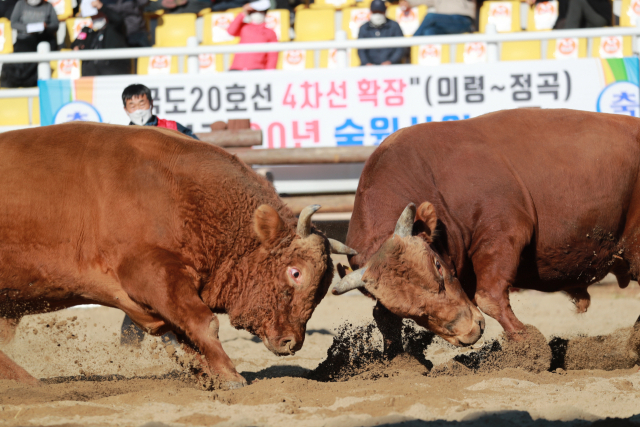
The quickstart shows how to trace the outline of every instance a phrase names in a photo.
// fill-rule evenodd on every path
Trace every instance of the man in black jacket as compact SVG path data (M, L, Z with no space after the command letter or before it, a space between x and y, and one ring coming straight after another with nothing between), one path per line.
M126 39L126 32L124 26L124 20L122 16L111 9L106 7L98 0L91 3L99 11L98 14L92 17L93 24L93 28L84 27L78 35L76 39L71 45L74 50L93 49L101 49L124 48L128 47ZM87 76L106 75L131 74L131 61L127 59L122 60L90 60L82 61L82 75Z
M370 21L362 25L359 30L358 39L367 38L403 37L402 31L398 23L385 17L386 6L383 0L373 0L371 3L371 14ZM358 54L362 65L382 65L399 64L405 52L405 48L382 48L380 49L359 49Z

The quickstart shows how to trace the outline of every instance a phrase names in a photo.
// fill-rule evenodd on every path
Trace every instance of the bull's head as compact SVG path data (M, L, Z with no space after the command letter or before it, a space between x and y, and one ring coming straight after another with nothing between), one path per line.
M470 345L476 342L484 331L484 318L478 309L469 299L463 290L458 280L439 254L432 247L436 234L437 217L433 206L428 202L423 202L416 212L415 204L408 204L397 222L394 233L369 260L365 265L344 277L332 292L336 294L341 294L356 288L364 288L389 310L400 317L413 319L418 324L436 333L452 344L459 346Z
M333 277L333 266L330 253L353 255L357 253L336 240L330 239L311 227L311 216L321 207L317 205L308 206L301 211L296 228L287 224L275 209L267 205L262 205L254 212L254 231L261 244L251 262L255 263L252 269L256 276L254 289L244 297L242 306L229 313L230 319L235 326L244 328L259 336L267 348L277 355L288 355L293 354L302 347L305 337L306 325L315 308L328 291Z

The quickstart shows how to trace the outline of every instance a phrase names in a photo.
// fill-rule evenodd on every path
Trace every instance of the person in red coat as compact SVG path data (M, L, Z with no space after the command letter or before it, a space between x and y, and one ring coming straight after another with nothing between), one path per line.
M231 35L236 37L240 36L240 44L251 43L273 43L277 42L277 37L274 31L266 27L265 20L267 11L270 5L270 0L259 0L243 5L243 12L239 14L229 26L227 31ZM239 53L235 54L230 70L246 70L269 69L275 69L277 64L278 52L257 52L255 53Z

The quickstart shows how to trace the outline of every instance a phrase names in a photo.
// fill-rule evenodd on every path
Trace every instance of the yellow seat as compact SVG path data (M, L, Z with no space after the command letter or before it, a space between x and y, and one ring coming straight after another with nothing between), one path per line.
M291 41L289 32L290 26L290 12L285 9L276 9L272 10L268 10L265 21L266 27L273 30L276 34L278 41Z
M607 37L593 37L591 56L598 58L629 57L633 55L632 48L632 36L611 36Z
M73 16L73 9L72 0L49 0L49 3L53 6L59 21L63 21Z
M66 20L67 34L71 43L73 43L78 35L84 27L92 27L92 18L71 18Z
M538 3L533 7L528 7L527 20L527 31L548 31L552 30L558 15L559 9L558 1L549 1ZM555 19L551 18L555 15ZM536 21L536 15L538 18Z
M450 62L450 45L434 44L426 44L424 45L420 45L412 46L410 54L411 58L411 63L417 65L423 65L428 66L437 65Z
M621 10L620 17L619 25L623 27L632 27L636 26L636 22L638 17L640 17L640 1L636 0L622 0Z
M277 69L286 70L293 70L310 69L315 68L315 55L314 51L296 50L291 50L289 51L284 51L279 53Z
M334 40L335 34L334 10L330 9L302 9L296 13L296 17L294 27L296 36L294 41L325 41Z
M0 126L17 126L28 125L30 124L29 113L29 105L28 98L0 98Z
M471 64L478 63L487 62L487 44L484 42L468 42L470 43L458 44L456 46L456 54L455 58L457 63L462 63Z
M583 38L578 39L569 38L565 39L554 39L548 40L547 51L546 55L547 59L562 59L583 58L587 58L587 40Z
M32 103L32 125L39 125L40 123L40 114L39 99L38 97L34 97Z
M520 1L485 1L480 9L479 25L481 34L485 32L487 23L491 20L496 26L497 32L517 32L521 31L520 22Z
M392 5L387 8L386 16L390 19L396 21L400 26L405 37L411 37L419 27L427 13L427 5L422 5L411 8L408 14L403 13L402 9L396 5Z
M234 37L228 34L227 29L238 13L236 12L227 11L223 12L214 12L208 13L203 16L203 38L202 45L235 44L239 42L239 37Z
M156 47L175 47L186 46L188 37L196 37L196 14L192 13L184 13L180 14L164 14L158 18L158 25L155 32Z
M359 30L361 25L369 21L370 15L370 8L348 8L343 10L342 15L342 28L347 34L348 39L357 39Z
M356 5L356 0L315 0L310 6L310 8L315 9L336 9L340 10L348 7L352 7Z
M0 18L0 40L3 40L4 45L0 46L0 54L7 54L13 52L13 36L12 32L11 23L9 19L5 18Z
M201 54L198 56L199 64L199 74L208 74L222 72L224 71L224 55L220 54ZM184 69L185 73L189 73L188 61L188 57L185 56L184 61Z
M179 73L178 56L155 56L153 57L139 57L137 63L137 74L141 75L174 74Z
M532 60L538 60L542 59L541 48L541 42L538 40L532 40L530 41L502 42L501 47L500 60L505 61Z

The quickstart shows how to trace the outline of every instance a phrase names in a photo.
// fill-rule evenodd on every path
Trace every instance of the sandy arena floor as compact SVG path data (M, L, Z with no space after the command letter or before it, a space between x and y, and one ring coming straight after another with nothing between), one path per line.
M363 326L371 321L372 301L355 292L341 297L327 296L310 320L304 348L293 357L279 358L270 353L259 340L248 333L231 328L226 318L221 316L221 338L225 349L243 375L254 383L242 389L233 391L203 391L181 380L152 378L179 369L158 338L146 337L141 348L120 348L119 328L124 313L110 308L71 309L52 314L27 317L21 323L15 340L2 349L37 378L69 377L64 381L52 380L40 387L22 386L10 381L0 381L0 425L15 426L57 425L72 426L161 426L204 425L237 426L316 426L423 425L425 421L436 421L428 425L498 426L507 425L559 426L593 425L640 425L640 374L637 367L613 371L589 370L534 374L518 369L507 369L494 373L433 377L424 375L428 370L416 362L394 361L374 375L366 372L343 382L320 382L304 379L305 375L325 359L337 328L346 322ZM526 291L511 294L514 311L524 323L536 326L548 340L555 336L567 338L582 334L590 336L613 333L616 329L631 326L640 314L640 289L635 281L628 289L620 290L615 284L592 287L592 303L588 313L577 316L567 296ZM436 338L425 352L426 358L436 366L463 352ZM502 331L498 323L487 317L486 341L497 338ZM626 418L623 422L603 421L608 417Z

